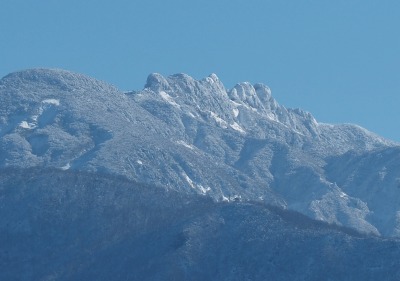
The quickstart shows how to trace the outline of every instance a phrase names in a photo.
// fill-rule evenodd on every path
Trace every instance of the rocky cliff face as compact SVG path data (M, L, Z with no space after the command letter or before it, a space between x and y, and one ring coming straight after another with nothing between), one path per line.
M81 75L62 70L34 69L11 74L0 80L0 167L51 167L67 170L87 171L124 176L132 180L164 187L186 193L207 195L219 201L256 200L298 211L312 218L351 227L363 232L393 236L399 235L400 221L398 217L399 205L396 200L400 178L398 152L399 146L355 125L332 125L318 123L312 115L299 109L287 109L274 99L269 88L261 84L239 83L228 91L215 74L198 81L183 73L167 77L157 74L150 74L143 90L125 93L106 83Z

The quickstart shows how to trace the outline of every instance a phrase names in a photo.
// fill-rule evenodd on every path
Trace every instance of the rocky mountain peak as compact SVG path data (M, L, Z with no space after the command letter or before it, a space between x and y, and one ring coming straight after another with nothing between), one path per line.
M269 87L263 84L259 83L253 85L248 82L237 83L229 92L229 95L232 100L238 102L243 103L255 109L262 111L266 110L267 111L273 111L277 109L279 105L276 101L272 96L271 91Z
M218 76L214 73L213 73L211 74L206 78L212 79L211 80L214 82L219 82L220 80Z
M125 94L108 84L86 76L62 70L35 69L13 73L0 80L0 167L51 167L66 170L98 171L104 173L122 175L134 180L178 190L184 193L199 193L220 200L228 201L240 199L273 202L317 219L353 227L362 231L395 235L400 232L400 224L397 219L399 203L395 201L380 213L382 198L397 198L399 177L398 164L390 166L391 160L382 153L371 154L377 149L385 150L394 144L356 126L320 124L306 111L286 108L275 101L269 88L263 84L239 83L227 91L216 74L197 80L187 74L177 74L165 77L157 73L149 74L144 90ZM374 165L359 166L361 162L355 160L354 165L338 173L331 169L347 165L348 159L342 155L349 151L356 151L368 163L375 158L383 163L378 167ZM379 192L384 185L387 195L371 196L367 188ZM388 220L387 226L380 222L383 215Z
M160 74L158 73L153 73L148 76L146 81L145 88L147 88L152 90L156 92L162 91L166 91L170 89L170 87L167 80Z
M273 99L272 95L272 92L270 88L264 84L260 83L258 83L253 86L255 90L257 95L260 100L264 105L264 106L269 103L275 103L276 105L276 101Z

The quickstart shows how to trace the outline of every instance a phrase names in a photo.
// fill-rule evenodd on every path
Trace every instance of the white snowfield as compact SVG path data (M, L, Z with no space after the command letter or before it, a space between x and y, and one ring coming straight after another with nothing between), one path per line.
M42 101L42 103L47 104L51 104L57 106L58 106L60 105L60 101L57 99L46 99Z
M298 211L312 218L357 229L362 232L388 236L400 236L400 148L398 144L380 137L358 126L349 124L337 125L318 123L311 114L299 109L288 109L276 102L269 88L262 84L239 83L228 91L215 73L199 81L183 73L165 77L159 74L150 74L143 90L125 93L106 83L86 76L62 70L34 69L10 74L0 80L0 166L34 167L54 167L63 170L78 170L121 175L140 182L149 183L186 193L198 193L223 201L250 200L259 201Z

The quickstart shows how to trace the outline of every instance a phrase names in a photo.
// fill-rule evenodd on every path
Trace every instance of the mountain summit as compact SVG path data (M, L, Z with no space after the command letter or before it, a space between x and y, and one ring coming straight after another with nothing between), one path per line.
M83 75L62 70L34 69L10 74L0 80L0 168L17 167L21 168L44 167L123 176L131 180L157 186L187 194L201 194L219 201L258 201L300 212L314 219L354 228L361 232L389 236L400 236L400 195L400 147L395 143L384 139L358 126L349 124L333 125L320 123L309 113L299 109L288 109L274 99L269 88L262 84L239 83L228 91L215 73L199 81L185 74L177 74L166 77L155 73L148 76L144 89L130 92L122 92L109 84Z

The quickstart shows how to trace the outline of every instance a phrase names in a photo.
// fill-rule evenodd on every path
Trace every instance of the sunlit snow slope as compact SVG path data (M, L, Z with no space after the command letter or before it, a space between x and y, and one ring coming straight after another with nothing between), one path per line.
M0 167L51 167L63 170L77 170L124 176L135 181L164 187L185 193L206 195L220 201L256 200L298 211L312 218L354 228L363 232L389 236L400 236L400 146L355 125L332 125L318 123L311 114L299 109L288 109L277 103L268 87L262 84L239 83L228 91L215 74L198 81L183 73L167 77L157 74L149 75L144 90L123 92L108 84L82 75L62 70L34 69L9 74L0 81Z

